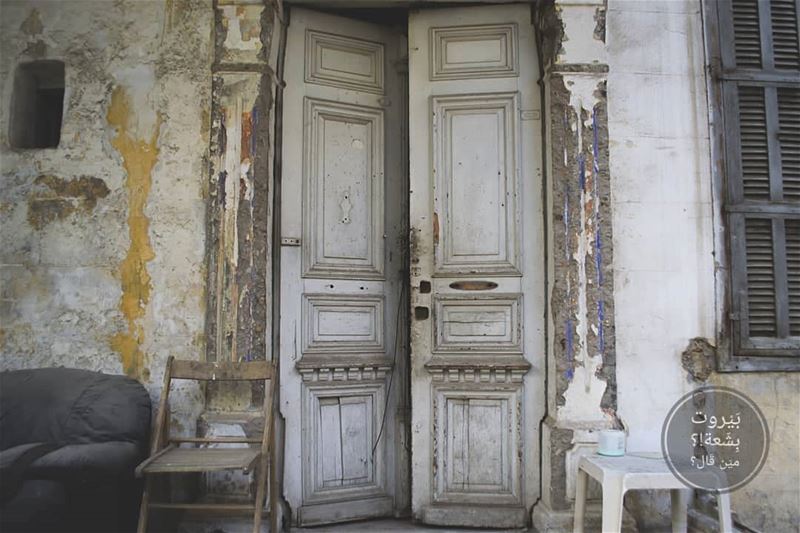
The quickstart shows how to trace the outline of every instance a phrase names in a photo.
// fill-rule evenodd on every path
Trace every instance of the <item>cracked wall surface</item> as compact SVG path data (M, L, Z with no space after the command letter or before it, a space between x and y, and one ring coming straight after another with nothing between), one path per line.
M208 143L213 17L211 2L178 0L103 3L87 2L10 1L2 2L0 23L0 184L0 370L61 365L124 374L140 379L156 400L167 356L197 360L204 355L205 271L205 178ZM64 112L60 143L56 149L10 149L8 133L13 74L18 62L53 58L65 63ZM178 429L194 434L194 419L203 405L201 390L180 385L172 405Z

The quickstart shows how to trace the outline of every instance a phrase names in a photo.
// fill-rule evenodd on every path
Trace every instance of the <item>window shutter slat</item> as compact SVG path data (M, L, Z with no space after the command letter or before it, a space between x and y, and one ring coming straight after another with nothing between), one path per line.
M742 195L744 199L757 200L770 200L769 155L767 133L767 115L763 88L755 86L738 86L738 92L740 139L740 151L742 179Z
M800 34L800 0L726 0L709 2L710 21L718 23L719 50L711 49L711 58L719 57L721 67L718 78L723 132L725 203L730 260L730 353L721 354L721 367L727 370L800 369Z
M782 87L777 89L779 124L779 136L783 189L783 199L787 201L800 201L800 88Z
M785 226L788 296L789 330L791 336L800 336L800 219L785 219Z
M770 11L772 27L773 61L776 69L789 70L800 70L800 44L798 38L798 17L796 0L770 0Z
M772 234L773 246L773 264L775 280L776 332L776 338L785 339L789 336L788 299L787 270L786 251L785 244L786 240L784 218L774 218L772 222L773 236Z
M777 331L776 327L777 319L775 301L775 275L773 261L773 240L772 223L771 219L755 218L746 218L745 223L745 237L748 327L750 337L774 337Z
M757 2L753 0L733 0L732 5L732 13L734 36L735 59L737 68L761 68L761 49L759 11Z

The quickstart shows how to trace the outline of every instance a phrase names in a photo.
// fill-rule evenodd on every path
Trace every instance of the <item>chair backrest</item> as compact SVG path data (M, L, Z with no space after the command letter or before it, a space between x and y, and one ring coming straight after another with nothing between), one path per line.
M271 363L265 360L245 362L203 362L172 359L167 369L172 379L183 379L207 381L252 381L273 379L273 367Z
M243 362L206 362L183 360L177 360L170 356L167 362L164 377L164 382L152 440L151 453L155 453L158 449L169 441L198 442L230 442L230 439L201 438L181 439L171 437L169 428L168 403L171 381L175 379L202 381L264 381L267 389L264 395L264 409L265 413L271 412L272 408L273 381L275 372L274 367L271 361L263 360ZM254 439L237 439L241 442L249 442Z

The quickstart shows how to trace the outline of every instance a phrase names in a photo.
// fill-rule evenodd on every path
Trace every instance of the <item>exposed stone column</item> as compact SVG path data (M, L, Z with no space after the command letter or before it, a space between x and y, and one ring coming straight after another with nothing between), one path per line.
M208 214L208 263L207 360L238 360L259 359L270 355L266 341L270 309L267 289L270 269L271 187L273 101L275 78L270 61L276 9L273 3L260 0L219 0L215 7L215 58L213 66L213 85L211 151Z
M272 358L271 336L272 206L274 100L276 84L275 67L281 5L279 0L218 0L215 4L215 56L212 68L213 79L207 222L208 303L207 308L207 361L236 361ZM219 436L260 436L263 424L262 414L263 385L215 383L208 386L206 408L197 426L201 434ZM206 476L205 490L221 498L247 497L253 490L253 476Z
M616 395L614 357L612 249L606 96L605 2L601 0L558 0L537 5L535 16L544 75L544 103L546 135L547 201L549 323L547 417L542 425L542 496L533 513L534 526L541 531L571 529L575 469L580 455L593 451L596 441L596 430L616 425Z

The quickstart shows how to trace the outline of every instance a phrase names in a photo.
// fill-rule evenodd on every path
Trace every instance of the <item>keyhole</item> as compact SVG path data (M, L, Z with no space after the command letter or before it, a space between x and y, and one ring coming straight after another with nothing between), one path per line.
M350 213L352 208L352 204L349 199L350 194L348 190L344 195L339 205L342 211L342 216L340 220L342 224L348 224L351 222Z

